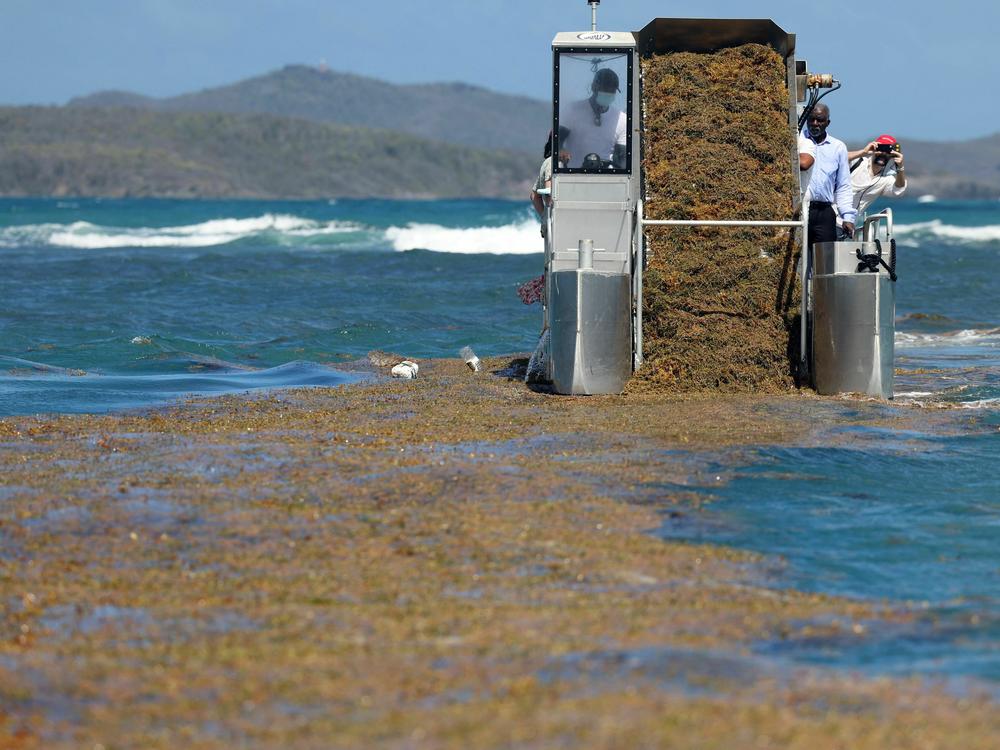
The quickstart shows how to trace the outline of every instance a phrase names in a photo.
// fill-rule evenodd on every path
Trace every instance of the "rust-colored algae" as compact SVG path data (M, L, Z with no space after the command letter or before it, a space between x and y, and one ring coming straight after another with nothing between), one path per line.
M661 525L660 507L685 500L662 486L690 471L680 449L815 441L819 414L906 428L906 410L800 396L556 398L533 392L516 380L469 372L461 362L425 363L419 379L206 401L149 414L4 419L0 438L0 748L615 747L988 748L1000 731L995 705L985 698L955 698L914 682L847 678L821 670L776 671L746 654L755 641L827 635L863 640L873 623L913 617L884 607L768 587L752 553L707 546L664 542L648 532ZM629 672L631 659L657 658L657 670Z
M649 263L643 283L645 364L630 387L634 390L762 392L778 392L794 385L800 292L795 271L798 249L787 230L764 228L705 228L649 227L646 232ZM789 102L783 58L766 46L749 44L709 54L671 53L643 59L645 212L648 219L791 220L797 184L791 161L793 133L788 121Z

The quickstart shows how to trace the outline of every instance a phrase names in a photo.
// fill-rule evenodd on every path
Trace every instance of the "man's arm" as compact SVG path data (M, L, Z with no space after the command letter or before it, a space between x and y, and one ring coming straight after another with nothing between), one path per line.
M870 154L876 151L877 144L874 141L867 144L864 148L854 151L849 151L847 157L849 162L854 161L856 158Z
M835 184L835 196L839 215L842 219L845 232L853 235L857 213L853 203L853 188L850 181L850 170L846 146L840 146L838 157L838 165Z
M533 189L531 190L530 197L531 203L539 217L543 217L545 208L543 200L540 194Z
M906 187L906 181L905 172L903 164L903 155L901 151L896 151L893 157L896 165L896 175L892 193L896 196L902 195L905 191Z

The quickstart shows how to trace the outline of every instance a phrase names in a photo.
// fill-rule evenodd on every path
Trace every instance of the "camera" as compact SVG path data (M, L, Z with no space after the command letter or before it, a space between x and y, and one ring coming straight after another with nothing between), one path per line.
M900 149L899 144L876 144L876 152L881 153L887 154L891 154L899 151Z

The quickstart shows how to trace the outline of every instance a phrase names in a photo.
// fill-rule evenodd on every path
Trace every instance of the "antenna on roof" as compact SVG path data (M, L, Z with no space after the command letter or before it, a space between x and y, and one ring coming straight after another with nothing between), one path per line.
M591 9L591 31L597 31L597 8L600 4L600 0L587 0L588 3Z

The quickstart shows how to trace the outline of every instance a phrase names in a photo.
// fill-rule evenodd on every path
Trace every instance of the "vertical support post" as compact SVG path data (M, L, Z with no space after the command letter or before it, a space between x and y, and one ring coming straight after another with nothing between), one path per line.
M633 230L633 259L632 263L633 283L633 301L634 309L632 318L633 332L633 371L637 371L643 363L643 334L642 330L643 320L643 307L642 289L645 251L644 244L643 215L643 202L640 198L636 204L636 218Z
M800 285L801 289L800 336L800 362L799 370L800 378L811 380L812 374L808 354L808 312L810 291L809 286L809 269L811 262L811 248L808 242L809 230L808 226L809 206L810 202L808 193L804 193L800 206L802 226L800 269L801 273Z

